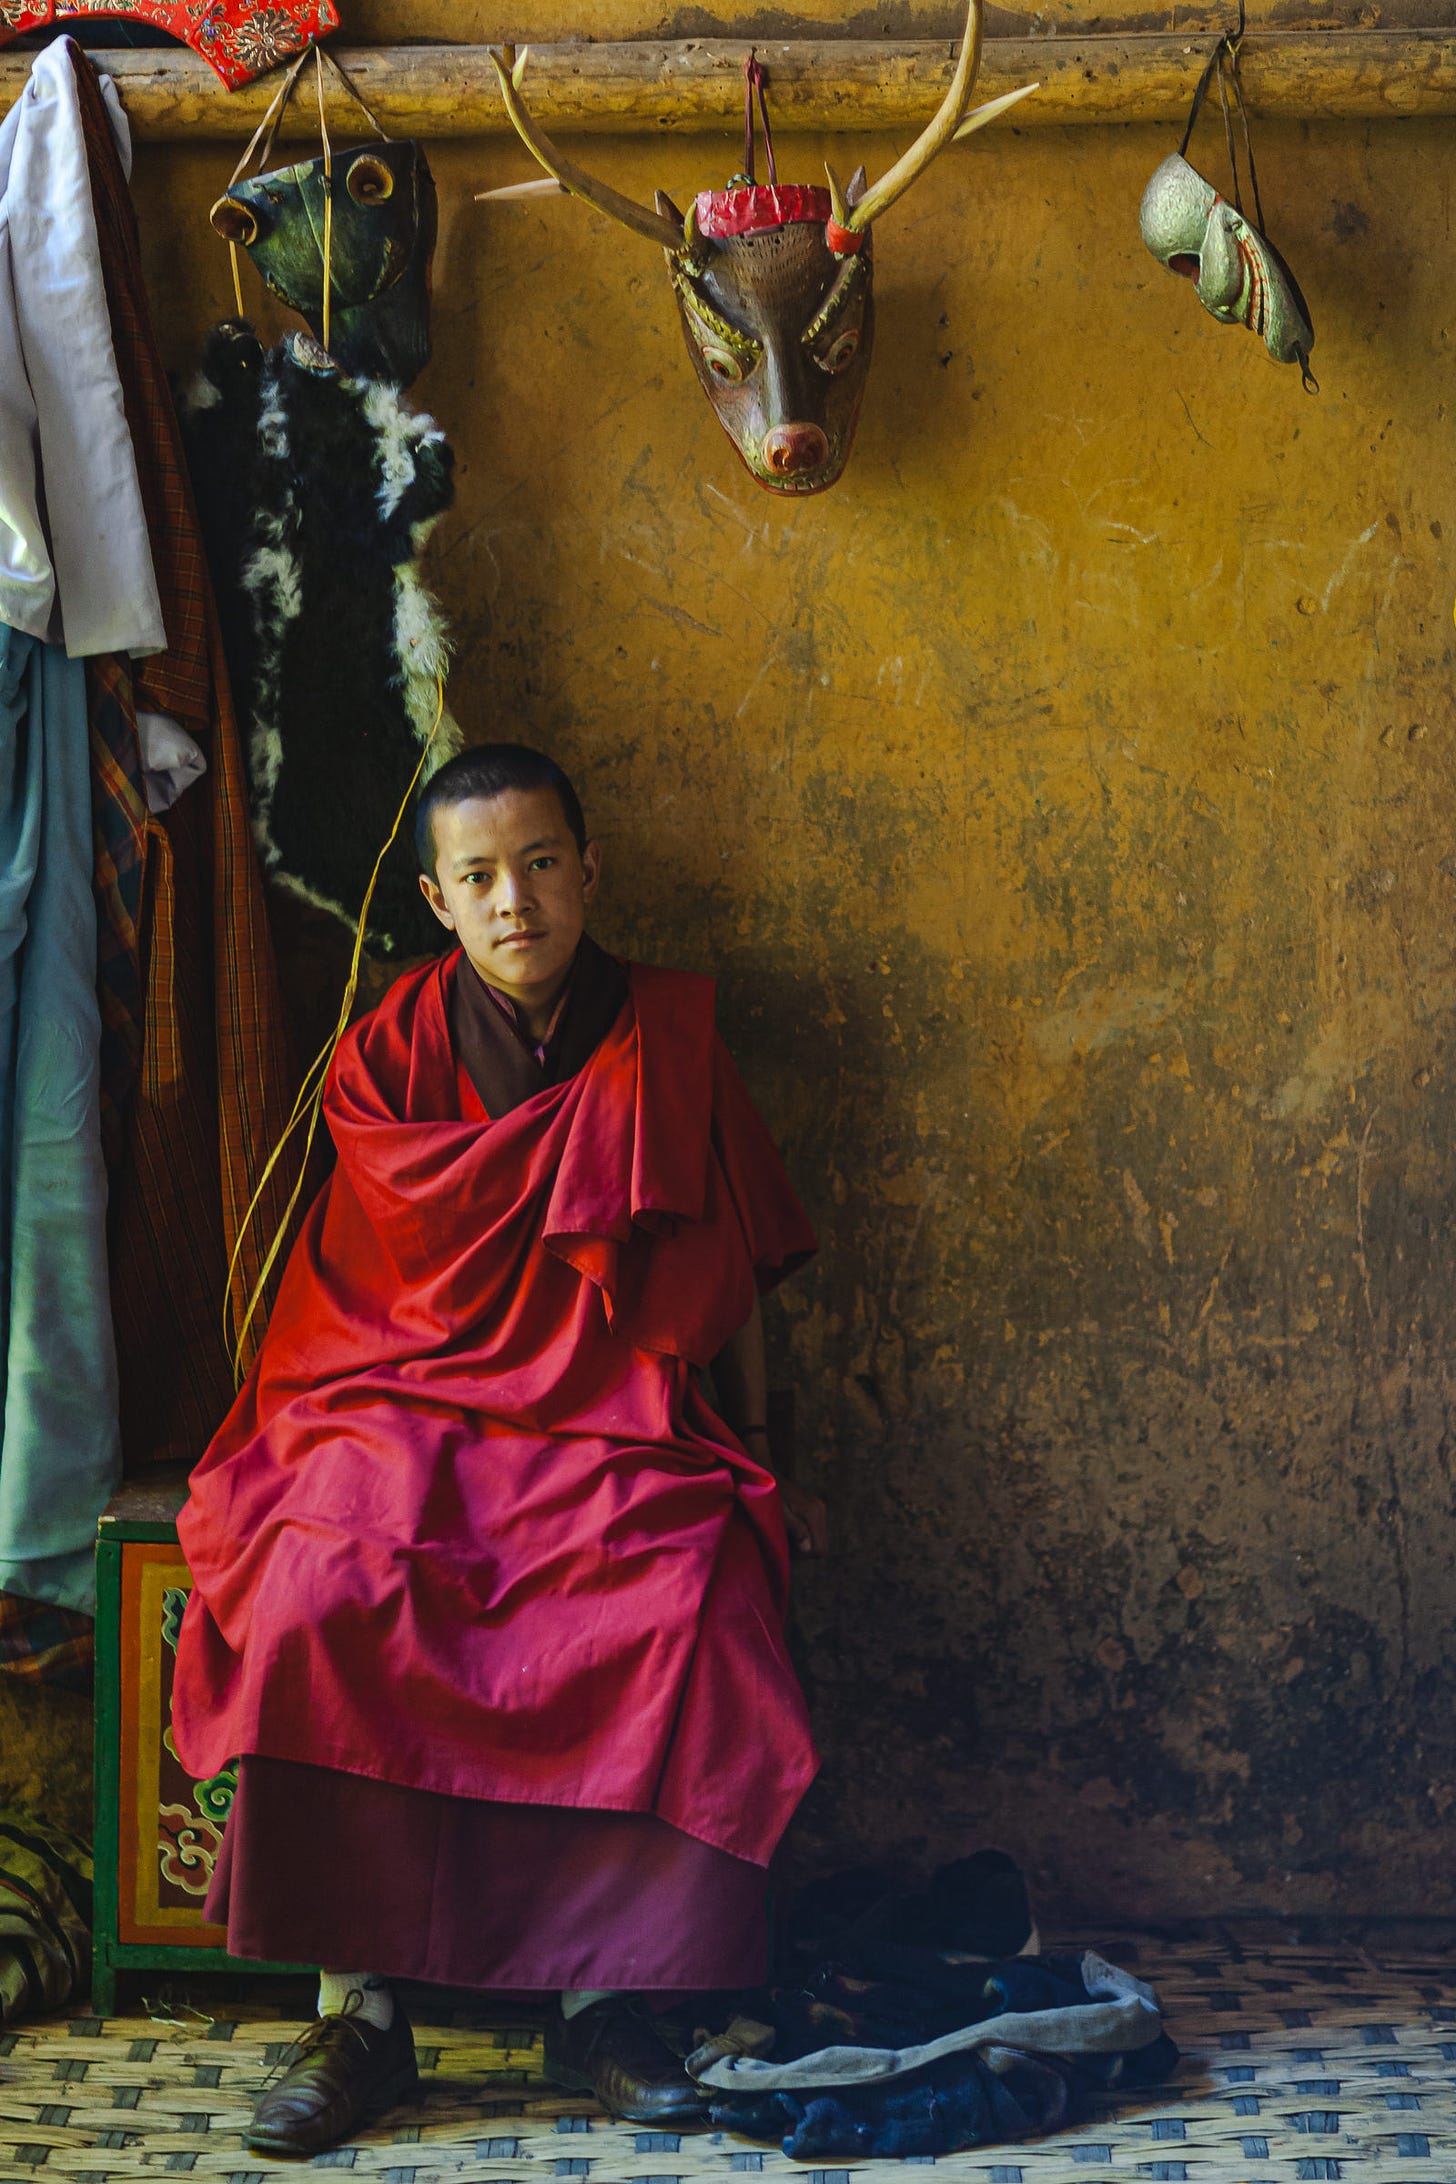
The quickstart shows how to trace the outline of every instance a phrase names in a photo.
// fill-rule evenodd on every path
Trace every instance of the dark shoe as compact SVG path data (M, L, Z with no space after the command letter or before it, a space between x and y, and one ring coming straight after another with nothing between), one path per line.
M645 2009L632 2000L616 1997L592 2004L572 2017L547 2026L542 2067L547 2080L568 2090L592 2092L611 2116L638 2124L679 2128L708 2123L707 2095L700 2090L655 2029Z
M397 2001L392 2024L383 2030L355 2016L334 2014L319 2018L299 2039L283 2074L264 2088L244 2137L251 2150L272 2154L311 2156L348 2137L363 2120L414 2095L419 2084L412 2032Z

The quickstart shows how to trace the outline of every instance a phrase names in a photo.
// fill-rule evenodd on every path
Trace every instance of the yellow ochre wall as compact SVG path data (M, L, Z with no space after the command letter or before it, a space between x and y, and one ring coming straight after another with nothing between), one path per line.
M458 500L429 555L459 645L450 701L469 731L538 741L572 768L607 851L603 939L718 974L723 1025L821 1229L822 1255L774 1307L775 1377L798 1388L801 1474L831 1499L836 1555L797 1580L798 1641L827 1764L796 1838L799 1865L888 1853L929 1861L994 1841L1025 1859L1049 1910L1100 1916L1262 1909L1456 1913L1452 1429L1456 808L1450 680L1456 562L1449 124L1262 128L1264 203L1314 309L1318 397L1156 267L1137 238L1136 205L1167 131L997 128L948 156L877 233L878 342L858 444L843 483L821 499L777 502L743 473L693 382L659 256L575 202L478 207L471 190L529 171L503 138L432 147L442 205L433 366L414 390L458 451ZM234 152L142 146L135 180L159 321L178 369L230 302L225 256L203 224ZM727 136L575 140L602 174L641 197L724 181L739 155ZM901 139L781 141L786 178L893 157Z

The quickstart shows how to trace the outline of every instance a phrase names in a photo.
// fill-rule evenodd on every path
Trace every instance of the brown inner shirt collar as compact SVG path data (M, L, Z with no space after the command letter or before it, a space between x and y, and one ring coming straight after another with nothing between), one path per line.
M546 1031L539 1041L533 1039L519 1004L484 980L467 958L462 965L462 975L467 973L478 981L490 1001L494 1003L520 1042L544 1069L553 1040L561 1026L581 958L582 949L579 943L554 1007Z
M450 1026L453 1044L490 1118L497 1119L547 1087L564 1083L585 1064L612 1026L627 999L628 979L623 965L584 934L544 1040L534 1042L515 1004L485 981L461 951L450 1000Z

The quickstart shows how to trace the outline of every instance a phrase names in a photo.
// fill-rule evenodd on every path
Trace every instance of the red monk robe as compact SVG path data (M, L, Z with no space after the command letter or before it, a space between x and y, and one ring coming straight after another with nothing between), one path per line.
M176 1747L199 1778L246 1754L223 1865L246 1861L255 1876L243 1922L229 1908L232 1947L487 1987L709 1987L759 1976L762 1872L815 1768L804 1703L782 1642L788 1559L777 1487L713 1412L695 1377L750 1315L754 1298L815 1248L812 1232L714 1026L710 980L633 966L626 1005L580 1071L490 1122L452 1048L449 1011L459 954L403 977L339 1048L325 1102L339 1161L293 1253L258 1365L194 1476L179 1534L196 1583L179 1644L173 1715ZM406 1838L413 1867L391 1912L388 1900Z

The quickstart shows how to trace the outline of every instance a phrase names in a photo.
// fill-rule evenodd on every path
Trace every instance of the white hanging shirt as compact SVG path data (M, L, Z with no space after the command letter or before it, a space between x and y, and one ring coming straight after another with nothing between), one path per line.
M0 125L0 621L80 657L110 651L146 656L167 643L132 443L112 342L74 68L89 65L66 39L39 51L26 89ZM101 78L124 169L131 173L130 131L114 86Z

